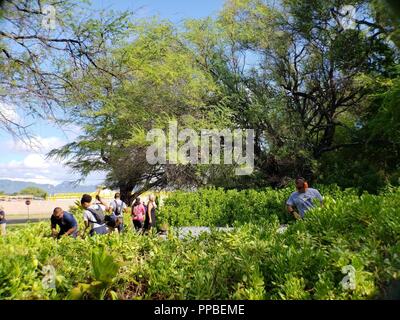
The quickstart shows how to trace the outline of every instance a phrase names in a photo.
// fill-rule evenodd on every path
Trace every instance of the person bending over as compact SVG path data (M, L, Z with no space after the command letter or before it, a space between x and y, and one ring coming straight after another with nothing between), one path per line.
M58 239L64 236L71 236L75 238L77 237L78 229L78 225L75 217L71 214L65 211L61 207L56 207L53 211L51 218L51 222L52 236ZM57 224L59 227L60 231L57 231Z

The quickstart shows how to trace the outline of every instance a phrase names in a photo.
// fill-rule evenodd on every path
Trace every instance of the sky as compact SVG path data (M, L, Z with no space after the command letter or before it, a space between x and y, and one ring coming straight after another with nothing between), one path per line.
M67 127L61 128L45 121L27 119L22 115L18 106L12 105L6 105L0 102L0 111L10 116L14 121L31 124L30 131L35 137L33 145L29 145L13 138L11 134L0 130L0 144L1 148L0 165L0 179L8 179L41 183L57 184L66 181L74 181L81 177L57 161L46 159L46 155L51 149L59 147L76 139L80 131L78 127ZM112 0L92 0L92 5L95 10L103 9L118 10L130 10L134 12L136 18L140 18L156 16L163 19L167 19L178 25L182 24L183 20L189 18L200 18L216 14L222 7L225 0ZM83 184L90 185L100 185L104 177L105 173L94 173L87 178Z
M116 0L112 1L108 0L92 0L93 6L100 9L128 10L132 10L137 17L141 17L158 16L169 20L179 25L184 19L191 18L200 18L215 14L223 7L224 0Z

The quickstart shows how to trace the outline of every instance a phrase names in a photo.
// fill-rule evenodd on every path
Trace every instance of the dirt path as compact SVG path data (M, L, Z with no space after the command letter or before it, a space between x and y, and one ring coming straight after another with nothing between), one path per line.
M78 199L62 199L58 200L31 200L31 204L29 207L29 216L28 213L28 208L23 200L0 201L0 206L3 207L6 214L7 224L11 225L14 224L22 224L28 222L36 222L50 219L50 217L55 207L60 207L65 210L68 211L70 207L74 205L74 202Z
M6 214L7 224L17 224L24 223L28 222L28 217L30 222L36 222L45 220L50 219L52 213L55 207L61 207L64 211L69 211L70 207L74 205L76 201L81 199L75 198L77 199L66 199L44 200L31 200L31 203L29 207L29 217L28 214L28 208L26 205L24 200L20 200L0 201L0 206L3 207ZM105 198L106 202L112 201L111 199Z
M60 207L67 211L69 207L74 205L74 202L79 199L62 199L58 200L31 200L31 204L29 207L29 212L30 216L42 215L49 216L53 213L52 212L55 207ZM0 201L0 206L3 207L6 214L6 217L13 216L27 217L28 213L28 206L26 206L24 200L13 200L9 201Z

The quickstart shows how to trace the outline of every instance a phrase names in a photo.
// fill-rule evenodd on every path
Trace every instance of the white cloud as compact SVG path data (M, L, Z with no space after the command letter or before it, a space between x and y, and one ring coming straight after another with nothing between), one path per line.
M26 181L44 184L49 184L56 185L65 181L74 181L80 178L78 174L73 174L67 166L66 168L63 164L51 159L46 159L44 155L36 153L29 153L26 157L19 161L14 160L4 163L0 163L0 179L7 179L17 181ZM90 175L83 184L97 185L102 183L105 177L105 172L97 172Z
M35 152L43 154L47 153L54 148L58 148L66 144L66 141L58 137L47 137L35 136L30 140L32 141L10 140L6 141L6 147L9 151L13 152L28 153Z
M0 163L0 179L7 179L19 181L27 181L55 185L66 180L76 179L76 176L71 175L70 170L61 163L53 159L47 159L46 155L51 149L63 146L67 142L57 137L46 137L36 136L31 144L18 140L8 140L5 144L5 154L16 154L23 155L23 159L19 160L13 159L7 162Z
M65 134L67 139L69 142L74 141L76 141L78 137L84 133L84 131L82 127L75 124L64 124L62 128L63 133Z
M1 151L4 156L0 158L0 179L6 179L18 181L26 181L44 184L51 184L55 185L65 181L75 181L80 178L79 174L72 173L70 169L55 159L47 159L46 155L50 150L61 147L70 142L76 140L76 137L83 131L80 127L72 125L64 126L65 132L65 138L54 136L45 137L38 135L33 137L30 143L11 139L0 141L2 147ZM97 185L102 183L105 177L105 172L98 172L91 175L82 183L88 185Z
M30 143L17 140L8 140L5 144L5 152L11 154L19 154L25 157L21 160L11 160L7 162L0 163L0 178L23 181L29 181L39 183L43 183L56 184L65 180L71 180L71 173L63 164L53 159L47 159L46 154L51 150L62 146L67 142L57 137L46 137L36 136Z
M41 138L39 139L39 143L41 146L41 151L46 153L55 148L59 148L66 144L66 141L63 140L57 137L49 137L47 138Z
M16 123L21 123L21 119L16 110L17 110L16 106L15 105L7 104L3 102L0 102L0 122L6 123L9 121Z
M23 161L23 166L28 169L35 169L44 170L50 167L50 163L49 162L45 160L43 156L39 154L29 154Z
M69 174L68 169L63 167L63 165L54 161L46 159L44 155L35 153L30 153L21 161L12 160L5 163L0 163L0 176L2 179L6 179L30 181L40 183L45 183L56 184L64 179L68 179Z

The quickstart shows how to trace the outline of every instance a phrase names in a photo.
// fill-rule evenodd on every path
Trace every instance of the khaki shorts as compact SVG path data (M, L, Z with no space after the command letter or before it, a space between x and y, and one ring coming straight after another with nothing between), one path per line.
M0 227L1 235L5 236L6 234L6 223L2 223L4 224L0 224Z

